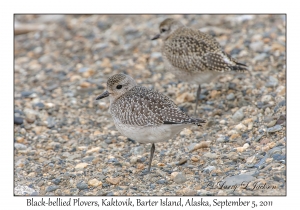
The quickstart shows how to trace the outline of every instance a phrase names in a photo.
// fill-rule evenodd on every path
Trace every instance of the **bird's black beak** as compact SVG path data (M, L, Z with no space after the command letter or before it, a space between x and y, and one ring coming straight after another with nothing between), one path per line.
M104 92L96 98L96 100L100 100L101 99L109 96L109 92L107 91Z
M160 34L158 34L155 36L150 40L155 40L159 38L160 36Z

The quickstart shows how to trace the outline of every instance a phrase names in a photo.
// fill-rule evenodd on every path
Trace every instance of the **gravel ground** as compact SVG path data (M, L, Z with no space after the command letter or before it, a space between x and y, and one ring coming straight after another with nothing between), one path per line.
M285 15L81 15L16 15L15 34L14 149L14 195L212 195L286 195L286 47ZM105 90L107 78L115 73L125 73L131 75L138 83L157 90L172 98L180 108L192 115L195 105L196 84L181 83L170 73L165 71L160 51L160 41L151 41L150 38L157 34L159 23L167 17L179 18L185 24L211 34L219 41L225 51L249 66L250 71L246 73L224 75L215 83L203 84L198 116L208 121L203 127L191 126L167 142L157 144L150 175L146 172L151 144L140 144L121 135L116 129L108 112L109 100L95 101L95 97Z

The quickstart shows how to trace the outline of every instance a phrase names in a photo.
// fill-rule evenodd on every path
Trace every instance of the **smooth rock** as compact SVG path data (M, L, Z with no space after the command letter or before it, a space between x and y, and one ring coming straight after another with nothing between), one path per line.
M102 183L102 182L96 179L92 179L88 181L88 185L95 187L97 187L103 184Z
M52 186L48 186L46 190L46 192L50 192L54 191L60 187L54 185Z
M77 183L76 186L79 190L81 190L88 189L88 185L83 181L81 181Z
M272 76L271 77L270 75L269 80L266 84L266 87L276 87L278 84L278 79Z
M227 94L226 99L230 101L235 99L235 95L232 93L228 94L228 96Z
M14 124L19 125L23 124L23 118L22 117L18 117L14 116Z
M23 144L19 143L14 143L14 145L15 149L20 150L26 150L27 148L27 146Z
M214 166L208 166L202 170L205 171L203 172L209 173L217 168Z
M243 113L244 108L242 108L238 110L233 114L232 119L236 122L241 122L239 121L243 120L244 116L244 111Z
M176 176L174 178L174 182L178 184L179 184L183 183L187 181L186 177L184 173L178 172L180 173L176 174Z
M276 132L282 130L282 126L280 125L276 125L273 127L271 127L267 129L267 132L270 133Z
M111 184L115 185L119 183L120 182L120 178L106 178L106 181Z

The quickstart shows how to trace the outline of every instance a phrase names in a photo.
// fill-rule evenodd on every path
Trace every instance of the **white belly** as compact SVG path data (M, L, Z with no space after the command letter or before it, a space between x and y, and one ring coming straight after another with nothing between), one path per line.
M145 127L139 126L133 126L121 124L115 122L116 127L121 134L134 140L141 143L154 143L166 141L170 139L175 135L179 133L182 129L189 126L189 124L182 124L178 125L174 124L175 125L170 125L150 126Z
M182 70L170 64L166 58L164 60L165 67L167 71L169 71L175 75L177 79L188 82L198 84L209 83L213 81L214 79L218 78L219 75L223 73L220 72L208 70L202 71L193 71L193 72Z

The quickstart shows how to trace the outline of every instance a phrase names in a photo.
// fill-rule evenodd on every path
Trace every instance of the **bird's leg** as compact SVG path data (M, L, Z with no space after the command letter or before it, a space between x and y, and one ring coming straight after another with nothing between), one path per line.
M199 85L197 90L196 99L196 104L194 114L196 116L197 109L198 103L200 97L201 91L201 85Z
M153 142L152 144L150 156L150 160L149 163L148 172L150 172L151 165L153 157L153 156L155 149L155 145Z

